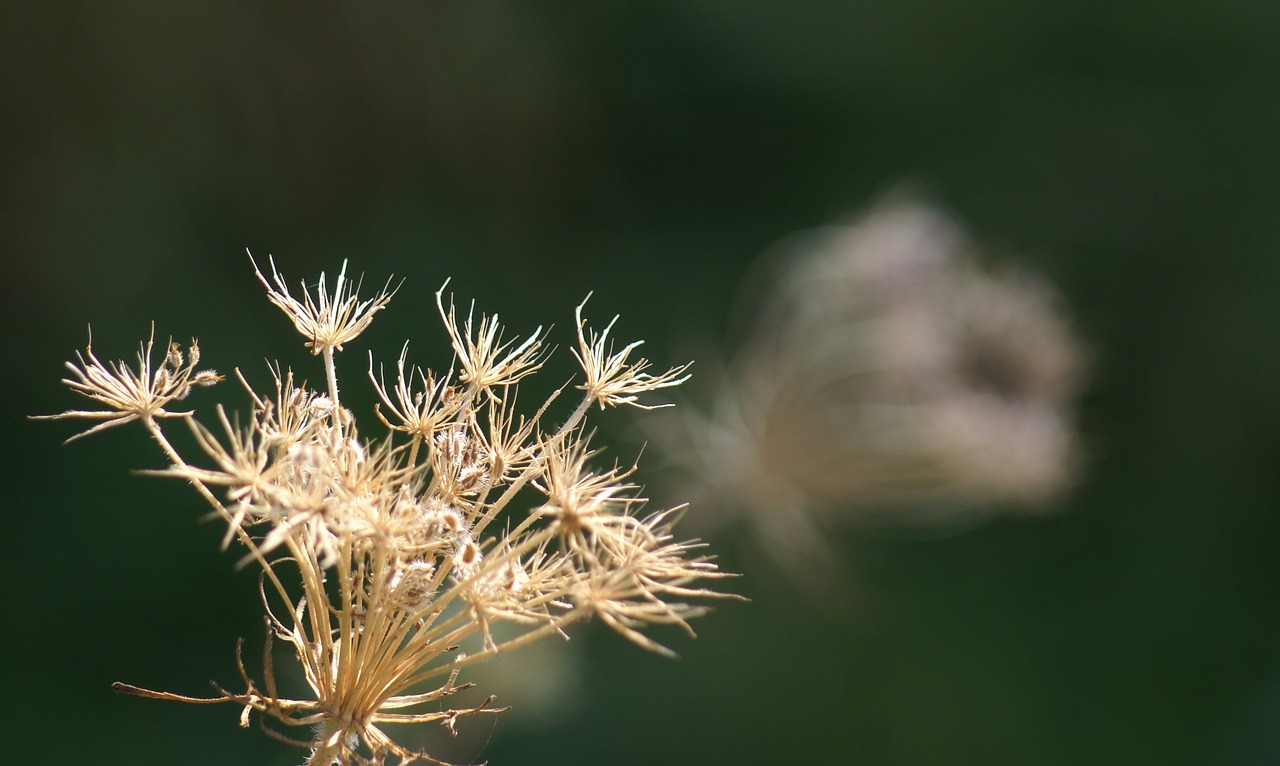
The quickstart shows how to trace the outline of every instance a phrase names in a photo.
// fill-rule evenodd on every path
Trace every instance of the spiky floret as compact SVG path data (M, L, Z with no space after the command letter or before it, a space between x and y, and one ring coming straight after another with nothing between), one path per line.
M375 413L381 422L390 429L402 432L418 440L430 438L455 414L462 401L459 391L451 385L451 375L437 376L416 366L405 369L408 346L406 342L397 361L395 383L389 390L382 369L375 378L371 353L370 358L369 376L375 390L394 422L382 413L381 406L375 408Z
M270 283L254 263L255 274L267 290L269 300L286 314L300 334L307 338L306 345L315 356L328 351L341 351L344 344L356 338L370 325L375 314L385 308L398 288L390 289L390 282L372 298L360 302L357 296L360 286L359 280L353 287L345 275L348 262L344 260L331 295L327 290L325 273L320 274L315 299L303 284L301 301L292 296L284 279L275 267L274 260L269 258L272 278Z
M628 404L646 409L665 405L645 405L638 402L637 396L642 393L679 385L688 379L688 363L670 369L657 375L646 372L652 364L645 358L630 359L631 352L644 342L634 340L615 353L613 342L607 337L619 317L615 316L600 333L587 329L582 313L586 300L574 310L577 327L578 348L573 351L584 371L586 379L578 388L587 392L601 407Z
M240 705L242 726L255 715L285 727L311 727L313 737L295 743L309 748L311 766L428 762L437 763L428 753L399 744L387 731L396 725L438 723L452 731L461 716L498 713L491 696L473 704L440 710L447 699L470 686L457 680L467 666L564 631L565 626L594 616L643 648L671 653L642 630L648 624L687 624L706 609L684 601L720 595L693 583L724 576L689 543L672 543L670 511L639 519L631 469L594 470L583 420L591 404L638 404L637 394L675 384L682 368L653 378L622 354L605 355L603 335L584 343L579 357L588 378L583 399L555 428L544 429L542 419L558 392L528 417L518 413L514 383L538 370L543 358L541 329L519 342L506 340L494 316L459 325L439 294L436 301L456 355L457 380L408 365L402 351L391 388L369 366L387 435L373 440L359 433L354 415L339 404L332 354L365 328L391 295L358 302L341 272L335 291L300 302L290 298L272 264L276 285L267 292L324 359L330 392L317 392L274 365L274 392L257 393L237 371L253 406L243 420L216 408L216 430L199 423L191 412L167 412L163 406L216 375L197 372L172 349L161 370L152 372L146 345L137 370L84 358L70 387L108 406L105 412L73 411L54 417L106 419L105 426L142 419L171 462L157 473L189 481L227 524L227 540L236 539L246 550L245 562L262 567L261 594L269 625L260 683L252 678L236 650L243 689L200 698L117 684L120 691L160 699ZM277 685L270 644L274 639L290 646L311 694L285 697ZM197 467L175 451L156 418L177 416L186 422L204 455ZM541 491L544 502L520 500Z
M539 370L546 355L543 345L545 334L541 325L523 340L504 337L497 315L489 316L481 314L478 323L473 321L474 304L469 308L465 319L459 327L453 300L450 296L448 310L443 304L443 286L436 294L437 307L450 338L461 371L459 377L461 381L494 395L495 391L514 384Z
M175 401L185 399L193 387L212 385L224 379L213 370L196 371L200 356L198 342L193 338L185 356L180 345L170 340L163 358L157 366L153 360L154 338L154 324L148 340L140 344L135 368L122 361L104 363L93 353L92 335L83 353L77 352L77 361L65 363L73 377L63 379L63 384L107 409L97 410L69 410L56 415L36 416L36 419L63 419L72 418L103 421L97 425L69 438L69 442L108 428L142 419L190 417L191 411L169 412L164 407Z

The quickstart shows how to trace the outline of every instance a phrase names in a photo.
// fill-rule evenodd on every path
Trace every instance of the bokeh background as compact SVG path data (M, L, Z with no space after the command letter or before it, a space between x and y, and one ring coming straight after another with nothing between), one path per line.
M127 356L155 319L160 335L199 336L208 364L264 378L266 357L306 370L311 361L281 315L266 303L243 251L272 256L294 284L349 259L376 284L393 274L406 285L341 367L355 398L370 350L392 360L407 336L420 362L445 360L431 295L442 282L522 330L554 322L566 378L573 306L593 289L592 309L665 362L703 355L733 333L726 321L742 274L777 239L859 209L904 177L923 185L1000 255L1044 272L1058 284L1095 352L1093 381L1080 409L1090 460L1085 478L1054 516L997 519L955 535L849 533L837 542L859 578L858 599L820 610L740 540L712 541L749 604L726 603L698 623L698 641L667 634L682 659L653 657L594 626L575 634L576 679L554 710L517 709L469 734L456 759L496 763L1248 764L1280 762L1280 185L1280 4L1249 2L1073 2L978 0L537 2L156 3L5 3L0 31L0 331L5 357L5 761L26 764L298 764L303 754L235 726L237 710L152 702L112 694L112 680L201 694L210 678L234 686L233 643L244 635L253 654L262 631L254 578L216 548L220 531L184 486L128 473L161 463L141 432L122 429L61 448L72 427L24 420L78 404L56 381L92 321L96 352ZM639 449L626 414L599 421L622 460ZM198 399L239 401L232 385Z

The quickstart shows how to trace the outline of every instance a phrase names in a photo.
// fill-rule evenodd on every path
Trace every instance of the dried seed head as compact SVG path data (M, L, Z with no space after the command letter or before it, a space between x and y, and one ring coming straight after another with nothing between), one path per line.
M480 547L468 534L463 533L456 536L453 554L453 563L456 577L462 579L468 578L476 572L483 557Z
M435 593L433 582L436 569L432 561L415 559L396 568L389 584L392 602L395 607L411 612L422 610L429 605Z
M600 334L586 329L586 323L582 316L582 309L586 303L586 299L576 309L578 349L573 352L585 373L586 381L577 388L585 391L604 409L607 405L616 406L626 403L646 410L666 405L646 405L638 403L637 396L642 393L681 384L689 379L688 364L675 367L657 375L646 373L651 363L643 358L629 359L631 352L644 341L632 342L616 352L608 336L618 317L614 317Z
M691 580L717 576L710 566L674 563L685 550L669 546L657 526L630 514L639 501L624 469L593 470L582 424L592 404L630 403L638 392L677 383L676 372L650 378L644 360L627 361L634 344L606 358L604 335L582 348L589 369L588 396L550 431L542 419L555 394L528 417L517 414L515 383L539 369L544 355L541 329L522 340L505 340L494 316L458 323L453 308L436 299L457 357L444 378L406 365L403 350L393 388L376 379L380 418L390 433L378 440L362 435L351 412L340 405L332 354L366 328L391 294L360 301L345 277L345 265L331 294L322 275L317 292L293 299L272 263L270 281L256 270L269 298L291 318L314 354L325 354L326 394L295 383L292 372L273 365L274 394L261 395L236 371L253 403L246 424L217 408L217 435L189 414L168 412L168 403L219 379L212 371L195 372L199 350L168 343L158 365L151 364L151 343L144 346L137 368L101 365L88 348L68 385L107 407L107 412L62 414L104 420L98 428L143 419L173 463L159 474L190 481L228 525L225 543L235 539L247 549L244 562L259 566L271 638L291 646L310 694L281 700L269 648L261 684L240 665L245 689L204 700L122 687L145 696L236 704L246 724L254 713L286 727L313 727L311 764L349 766L438 760L394 742L384 731L387 724L439 723L451 730L459 716L499 712L487 701L472 708L442 709L442 701L465 686L455 682L464 666L553 634L596 614L642 646L658 647L639 633L643 624L683 623L696 611L679 603L690 595L712 595L689 588ZM200 467L180 458L155 419L184 416L203 455ZM457 653L458 643L477 637L482 647L469 657ZM542 489L546 502L530 511L538 496L529 485Z
M327 291L325 274L321 274L314 299L303 285L303 301L293 298L284 280L275 267L273 260L269 259L273 279L269 283L249 254L256 274L267 291L269 300L286 314L299 332L307 339L306 346L316 355L326 352L341 351L344 344L356 338L371 324L374 314L386 307L398 288L390 289L390 282L373 298L363 301L358 300L359 283L353 288L345 276L347 261L343 261L332 295Z
M172 402L184 399L194 385L208 386L223 379L214 370L194 371L198 358L196 341L192 341L192 360L184 364L179 346L171 341L159 366L153 368L154 326L150 338L140 345L135 368L122 361L104 364L93 354L91 338L83 353L77 353L77 363L66 363L73 377L63 379L63 384L107 409L100 410L70 410L53 416L35 416L35 419L81 419L103 421L67 440L71 441L96 432L136 420L151 421L158 418L187 417L191 412L170 412L164 408Z
M452 296L448 310L443 306L443 285L436 295L437 307L450 337L457 360L461 368L459 379L494 397L498 396L492 389L509 387L540 369L545 357L543 346L544 333L540 325L525 340L505 339L497 316L481 315L478 324L473 324L474 304L469 310L463 325L459 328Z

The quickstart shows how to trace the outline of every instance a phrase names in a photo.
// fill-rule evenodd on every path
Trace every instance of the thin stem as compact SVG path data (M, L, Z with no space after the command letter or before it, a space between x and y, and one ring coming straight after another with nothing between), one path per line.
M525 633L490 648L486 648L473 654L469 654L452 662L426 669L404 680L397 685L401 688L409 688L419 683L496 655L522 647L552 634L561 632L563 627L584 618L591 613L589 609L582 607L577 607L553 620Z
M421 435L415 433L412 438L407 464L411 469L415 467L419 448L423 440Z
M323 350L323 354L330 397L332 401L335 414L338 410L339 406L339 394L336 376L336 367L334 361L333 347L327 346Z

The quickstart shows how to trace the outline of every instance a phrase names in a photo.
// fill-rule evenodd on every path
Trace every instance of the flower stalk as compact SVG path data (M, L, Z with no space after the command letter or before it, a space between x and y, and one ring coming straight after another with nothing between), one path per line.
M41 417L98 421L79 436L139 420L169 462L152 473L189 482L227 526L227 537L246 549L242 564L259 566L267 632L259 681L247 670L239 645L235 656L242 690L195 697L117 683L117 691L153 699L240 706L242 727L256 717L270 735L309 749L308 766L442 763L426 751L402 745L392 733L399 726L434 723L453 733L460 718L501 713L492 694L476 704L442 707L449 698L471 686L458 678L470 665L553 636L564 636L569 625L595 617L641 647L671 654L644 630L649 625L675 625L691 633L688 621L706 610L685 600L723 596L698 583L727 576L694 543L673 541L671 512L635 515L642 502L624 470L592 470L584 421L592 405L650 407L638 397L684 381L686 365L652 376L648 361L628 358L638 344L606 348L608 329L596 336L577 312L583 399L554 429L544 431L543 420L559 390L527 417L516 410L516 383L540 369L547 355L543 329L509 340L494 315L457 321L452 299L435 298L456 358L443 375L407 364L407 349L400 355L393 384L368 371L380 403L376 413L388 434L374 440L359 433L354 415L341 404L334 356L362 333L397 290L361 300L342 267L331 293L322 275L315 290L294 299L272 261L270 280L253 264L271 302L283 311L324 366L326 389L320 392L296 383L292 372L273 365L274 391L258 392L236 371L252 405L244 426L218 406L212 429L189 411L168 408L196 387L223 380L214 371L195 371L200 352L194 340L186 356L172 343L161 364L152 364L153 340L142 345L136 366L101 363L89 347L69 367L68 387L101 407ZM282 697L270 651L274 640L289 645L310 695ZM189 428L204 456L191 462L176 451L163 424L175 420Z

